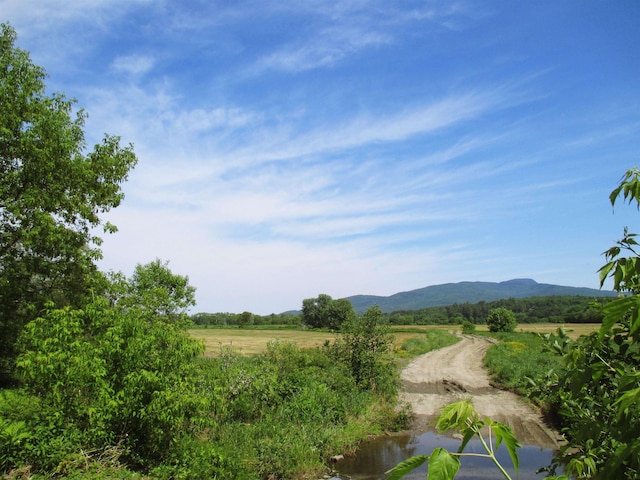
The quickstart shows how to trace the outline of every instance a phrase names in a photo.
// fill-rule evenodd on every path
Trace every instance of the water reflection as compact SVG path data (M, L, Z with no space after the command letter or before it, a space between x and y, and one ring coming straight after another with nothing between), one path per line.
M442 447L450 451L456 451L461 441L430 432L420 434L402 434L380 437L362 444L355 456L346 458L336 466L342 477L358 480L380 480L385 478L384 472L414 455L429 455L435 447ZM498 459L512 477L521 480L542 479L546 475L534 473L541 467L547 466L552 460L554 450L531 446L525 446L518 450L520 467L517 478L507 451L502 445L497 453ZM490 460L476 457L463 457L461 461L461 468L455 480L486 479L496 479L503 477ZM403 478L426 480L427 467L426 463ZM466 446L465 453L485 453L481 443L474 439Z

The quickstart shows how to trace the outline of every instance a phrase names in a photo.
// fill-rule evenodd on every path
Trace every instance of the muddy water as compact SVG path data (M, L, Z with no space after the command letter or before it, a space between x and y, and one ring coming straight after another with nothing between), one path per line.
M457 451L461 441L431 432L417 434L401 434L386 436L374 439L363 444L355 456L346 458L335 466L342 479L369 480L381 480L385 478L384 472L414 455L429 455L435 447L442 447L453 452ZM512 477L520 480L541 479L546 475L535 473L540 468L546 466L551 462L553 450L534 446L525 446L518 450L520 467L517 478L508 453L502 445L497 454L498 459ZM455 480L486 479L498 479L503 478L490 459L464 456L461 460L461 468ZM426 463L404 478L408 480L426 479L427 467ZM486 453L478 440L473 440L464 450L468 453Z

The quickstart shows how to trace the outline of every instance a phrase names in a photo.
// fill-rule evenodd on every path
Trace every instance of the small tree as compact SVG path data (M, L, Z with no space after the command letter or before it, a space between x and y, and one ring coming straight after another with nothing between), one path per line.
M486 322L491 332L513 332L517 326L517 322L514 313L503 307L491 309L487 317Z
M393 339L388 326L383 322L382 313L378 306L372 306L360 317L355 317L344 324L343 329L343 336L330 347L330 352L348 365L356 382L361 389L375 391L387 395L392 395L396 393L395 370L392 364L388 360L386 356L390 353Z

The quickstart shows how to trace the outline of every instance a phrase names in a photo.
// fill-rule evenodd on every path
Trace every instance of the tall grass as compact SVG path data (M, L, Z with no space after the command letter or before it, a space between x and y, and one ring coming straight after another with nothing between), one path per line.
M539 385L545 382L554 372L558 372L562 369L561 358L545 348L545 340L535 333L524 332L493 334L500 342L490 347L486 354L484 361L494 380L501 385L522 395L529 398L537 396ZM537 401L543 400L536 397Z
M411 337L404 341L396 351L397 355L403 358L410 358L427 353L431 351L445 347L455 343L460 340L455 334L447 330L439 329L431 329L429 330L420 330L419 336ZM398 332L403 330L395 330Z

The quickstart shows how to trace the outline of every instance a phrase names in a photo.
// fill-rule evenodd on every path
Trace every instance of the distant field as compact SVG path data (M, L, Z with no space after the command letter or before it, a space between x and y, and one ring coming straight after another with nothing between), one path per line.
M516 332L534 332L543 334L548 333L555 333L559 327L563 327L569 336L574 339L582 335L589 334L599 329L600 324L566 323L567 324L547 323L536 323L532 324L517 324ZM440 328L456 330L460 331L460 326L436 326L427 325L423 326L413 326L401 327L403 326L392 327L392 329L408 330L409 329L414 330ZM487 332L489 328L485 325L477 325L477 331L482 332Z
M516 329L517 332L523 331L524 332L534 332L543 334L548 333L555 333L559 327L563 327L569 337L575 339L582 335L587 335L599 329L601 324L575 324L569 323L565 324L545 323L540 324L519 324ZM487 327L483 325L480 330L488 331Z
M293 343L302 348L312 348L322 346L327 340L332 342L339 336L333 333L308 330L289 330L245 329L231 328L221 329L216 328L212 329L193 329L189 331L191 335L204 340L206 348L206 355L214 356L218 354L222 348L230 347L238 353L245 355L257 354L265 351L269 342L278 341ZM421 336L420 329L404 328L411 331L397 332L392 332L397 346L401 345L406 339ZM459 330L454 327L447 327L452 330ZM443 328L433 326L425 328Z
M261 330L232 328L224 329L212 328L210 329L193 329L189 331L191 335L204 340L206 347L206 355L214 356L218 354L223 347L230 347L238 353L245 355L257 354L265 351L268 343L272 341L278 341L294 343L303 348L311 348L323 345L327 340L332 341L336 339L337 335L332 333L302 330L286 330L276 329L272 330L260 329ZM420 332L429 329L444 329L454 331L460 331L460 326L396 326L392 327L396 347L400 346L407 339L420 336ZM599 328L599 324L563 324L569 337L576 338L581 335L591 333ZM557 324L519 324L516 331L529 331L541 333L555 332L561 325ZM488 331L487 327L483 325L477 325L478 331Z
M230 347L239 354L250 355L265 351L269 342L278 340L284 342L294 343L303 348L311 348L322 345L326 340L333 341L337 336L331 333L300 330L268 330L240 329L236 328L222 329L193 329L189 331L191 335L204 340L206 347L206 354L214 356L218 354L221 348Z

